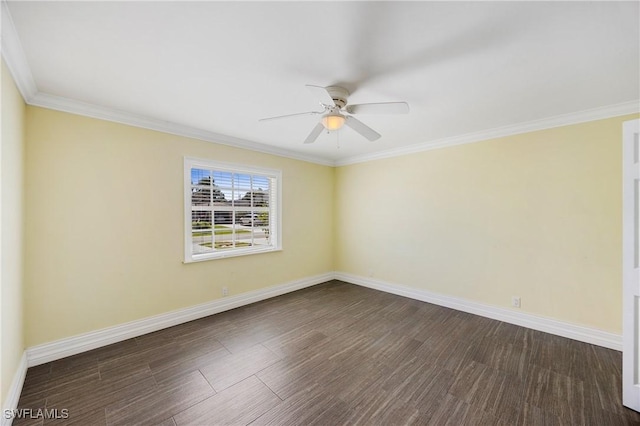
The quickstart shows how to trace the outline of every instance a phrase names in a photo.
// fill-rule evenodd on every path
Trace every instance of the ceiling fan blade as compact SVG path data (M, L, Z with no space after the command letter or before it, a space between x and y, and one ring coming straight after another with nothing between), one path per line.
M313 143L323 131L324 129L324 125L323 127L322 123L318 123L313 129L306 139L305 138L304 144L306 144Z
M349 105L346 108L347 112L354 114L407 114L409 111L409 105L405 102L386 102L382 103L372 103Z
M314 115L321 114L324 112L310 111L312 112L307 112L297 113L285 115L270 117L260 119L257 121L264 121L275 120L283 118L287 118L296 116L309 115Z
M331 106L335 106L335 103L332 97L325 87L316 86L312 85L306 85L307 89L312 93L321 104Z
M355 118L350 116L346 116L345 124L347 125L370 141L373 141L378 139L382 136L360 121Z

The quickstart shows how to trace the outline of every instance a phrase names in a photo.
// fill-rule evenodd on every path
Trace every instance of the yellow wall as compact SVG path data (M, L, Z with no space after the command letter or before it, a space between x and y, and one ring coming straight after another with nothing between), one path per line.
M1 285L1 351L0 401L4 403L10 386L19 364L24 350L23 327L23 200L23 166L25 105L4 62L2 62L1 74L1 120L0 177L1 211L0 231L1 241L0 255Z
M26 201L25 338L27 347L218 299L223 285L237 294L335 270L502 307L510 306L511 296L522 297L522 311L616 333L621 333L621 150L621 123L634 116L619 117L337 168L313 164L36 107L26 107ZM184 156L198 157L283 170L283 251L183 265L182 177Z
M26 344L31 346L218 299L223 286L228 286L230 295L237 294L332 271L333 169L328 167L51 110L28 106L27 110L26 193L27 214L26 245ZM283 251L187 264L183 264L183 156L203 158L283 170Z
M502 307L510 307L512 295L522 297L521 311L621 334L621 158L622 122L636 116L627 116L568 126L398 157L341 167L336 170L335 239L335 264L338 271Z

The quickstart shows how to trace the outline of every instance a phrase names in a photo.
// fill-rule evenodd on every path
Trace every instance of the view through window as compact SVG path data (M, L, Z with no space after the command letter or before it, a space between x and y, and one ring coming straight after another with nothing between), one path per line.
M278 219L278 189L280 172L204 161L186 159L185 164L185 193L189 195L185 200L188 205L188 212L184 209L188 220L185 229L186 239L185 261L191 261L268 251L279 249Z

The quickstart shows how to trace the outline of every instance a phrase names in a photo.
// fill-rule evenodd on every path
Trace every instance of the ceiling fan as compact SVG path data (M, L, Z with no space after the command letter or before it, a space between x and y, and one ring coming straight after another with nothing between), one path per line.
M324 87L311 85L306 85L307 89L317 98L323 110L298 113L266 118L258 120L265 121L304 115L322 115L321 119L304 141L305 144L313 143L325 129L329 131L340 130L345 124L370 141L377 140L381 135L351 115L360 114L405 114L409 112L409 105L405 102L386 102L348 105L349 92L345 89L337 86Z

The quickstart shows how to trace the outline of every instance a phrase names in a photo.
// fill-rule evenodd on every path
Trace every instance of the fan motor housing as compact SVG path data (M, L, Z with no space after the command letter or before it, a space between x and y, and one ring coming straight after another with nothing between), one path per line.
M331 86L326 88L327 92L328 92L334 101L334 102L340 109L344 108L347 104L347 100L350 93L345 89L341 87L335 86Z

